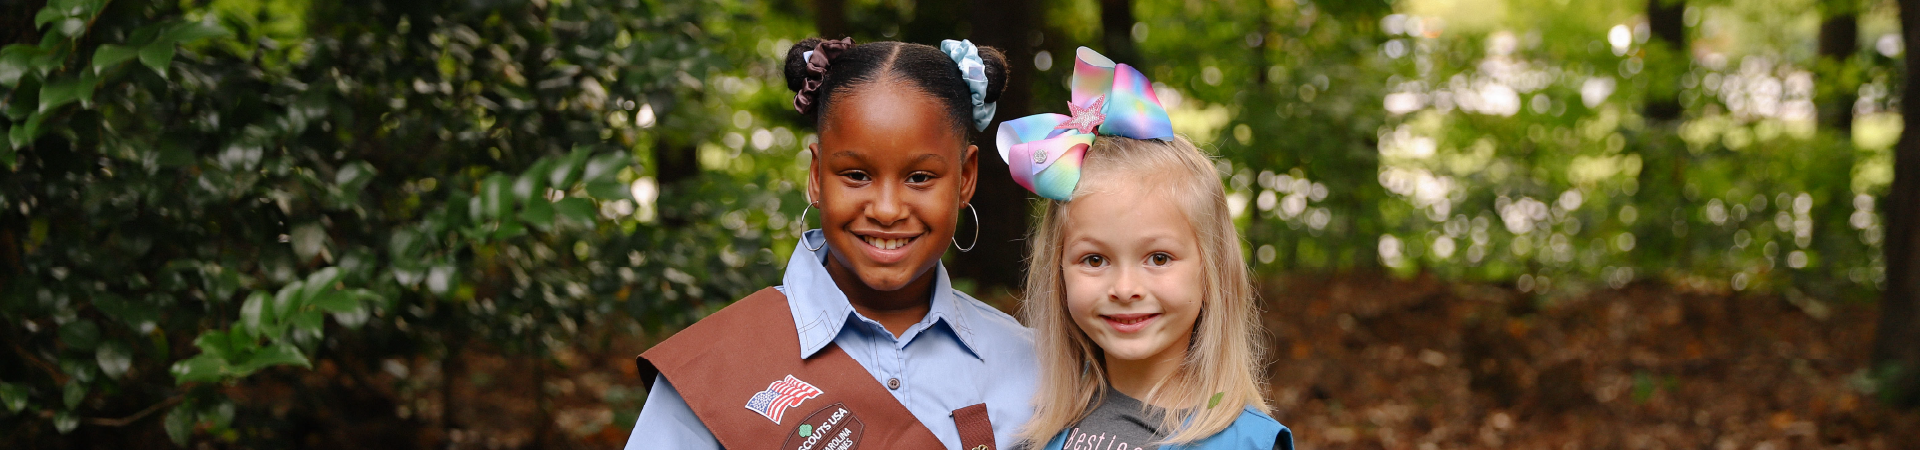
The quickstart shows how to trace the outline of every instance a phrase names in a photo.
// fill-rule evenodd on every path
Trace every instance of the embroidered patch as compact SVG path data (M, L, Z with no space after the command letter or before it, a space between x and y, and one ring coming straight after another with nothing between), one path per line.
M810 414L797 425L795 432L791 433L781 448L785 450L850 450L856 448L864 431L864 423L842 403L835 403L822 408Z
M770 383L767 389L754 395L744 407L762 415L775 423L780 425L784 412L789 408L798 406L806 400L820 395L822 390L791 375L787 375L784 379Z

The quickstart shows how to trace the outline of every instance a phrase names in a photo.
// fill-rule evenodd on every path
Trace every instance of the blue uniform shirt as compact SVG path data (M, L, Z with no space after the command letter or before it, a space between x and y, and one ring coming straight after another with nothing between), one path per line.
M1038 373L1032 332L1007 315L953 288L943 265L934 268L935 283L929 313L897 338L877 322L857 313L826 271L827 246L810 253L804 246L796 247L779 288L787 296L801 347L798 358L812 358L830 342L837 344L872 375L881 386L898 385L889 391L949 449L960 449L960 438L951 411L986 402L998 448L1011 448L1017 441L1016 433L1031 417ZM721 449L719 442L696 416L664 375L657 377L626 446L628 450L667 449ZM808 231L802 243L824 241L821 231Z

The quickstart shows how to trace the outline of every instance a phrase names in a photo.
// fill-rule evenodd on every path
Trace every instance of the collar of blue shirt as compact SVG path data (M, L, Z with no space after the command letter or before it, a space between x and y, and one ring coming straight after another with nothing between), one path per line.
M855 331L884 334L898 346L903 348L925 331L945 329L975 357L980 359L980 353L975 346L973 332L969 325L971 313L978 313L970 308L961 308L943 264L937 264L934 270L936 279L929 312L923 319L895 338L876 322L858 314L823 266L830 247L823 245L816 251L809 251L805 244L809 242L822 242L825 238L820 229L808 230L793 252L783 278L782 291L788 298L801 346L800 358L809 358L835 339L851 317L871 325ZM935 327L944 321L946 327Z

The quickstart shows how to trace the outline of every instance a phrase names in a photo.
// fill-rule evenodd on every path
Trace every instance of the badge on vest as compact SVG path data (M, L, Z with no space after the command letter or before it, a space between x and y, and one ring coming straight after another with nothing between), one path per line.
M745 408L760 414L767 418L776 424L780 424L785 411L821 394L820 389L791 375L787 375L784 379L770 383L767 389L756 394L750 398Z
M864 423L842 403L834 403L810 414L797 425L781 447L784 450L848 450L856 448L864 431Z

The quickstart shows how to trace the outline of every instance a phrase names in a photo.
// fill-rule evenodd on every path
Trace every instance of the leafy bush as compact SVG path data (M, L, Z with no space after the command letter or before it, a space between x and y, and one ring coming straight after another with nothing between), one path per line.
M219 2L212 4L61 0L48 3L34 20L43 39L0 48L7 145L0 148L0 295L10 356L0 368L0 422L10 441L34 443L87 426L159 425L176 444L197 439L275 443L273 427L240 427L227 387L279 367L311 368L321 358L374 360L393 355L450 358L467 340L480 339L510 351L539 355L610 313L640 317L649 327L672 327L773 280L776 256L764 215L739 218L739 227L719 226L728 211L768 209L792 192L730 181L705 188L691 181L697 197L634 198L633 191L652 189L634 159L658 133L679 133L629 119L653 97L700 99L698 81L734 69L720 39L700 28L735 17L702 4L494 2ZM666 226L635 214L637 208L668 208L694 225ZM87 436L87 440L140 444L140 433Z

